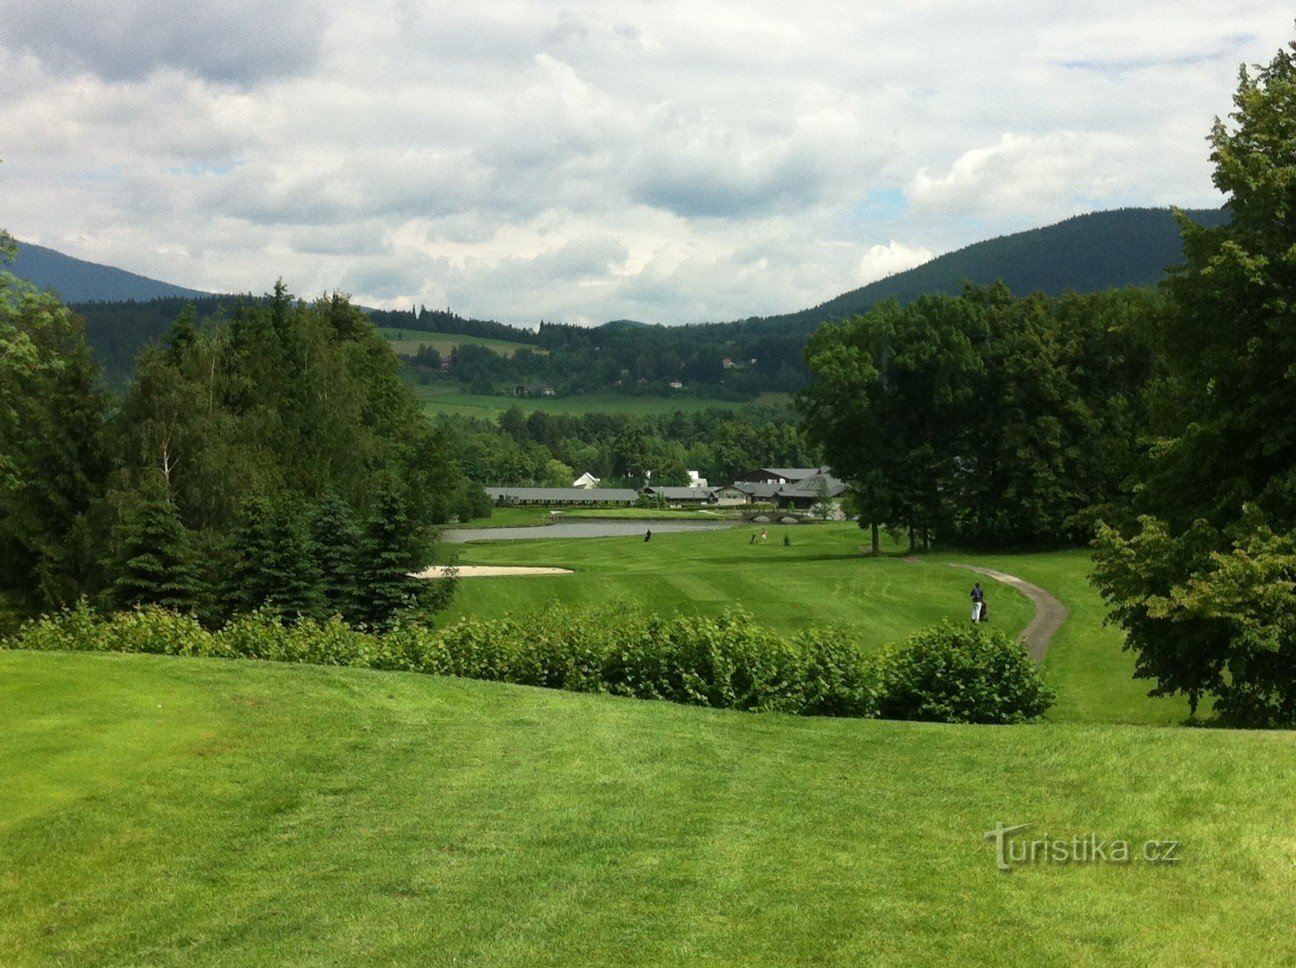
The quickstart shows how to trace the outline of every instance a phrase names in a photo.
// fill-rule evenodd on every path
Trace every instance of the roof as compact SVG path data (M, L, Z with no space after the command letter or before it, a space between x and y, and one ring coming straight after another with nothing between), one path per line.
M776 478L785 481L798 481L815 475L826 469L813 467L811 468L763 467L744 473L737 480L753 479L762 480Z
M668 500L712 500L716 489L708 487L674 486L664 486L660 487L650 487L645 490L656 496L663 497Z
M760 483L739 481L730 486L753 497L774 497L784 485L776 483Z
M822 472L790 484L783 485L777 493L781 496L817 497L821 485L826 483L829 496L836 497L845 492L849 487L846 483L826 472Z
M611 488L580 488L576 487L560 488L520 487L486 487L486 492L493 501L500 498L547 503L633 503L638 500L639 494L634 489Z

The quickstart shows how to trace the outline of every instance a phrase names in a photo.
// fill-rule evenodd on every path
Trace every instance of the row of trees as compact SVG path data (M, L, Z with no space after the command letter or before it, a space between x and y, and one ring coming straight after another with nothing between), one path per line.
M87 597L107 608L155 601L183 608L213 622L265 604L292 616L336 615L380 626L406 606L438 604L407 574L425 564L437 524L485 505L485 495L463 474L441 432L427 421L399 374L400 363L364 313L340 295L303 304L279 284L271 298L241 304L227 324L199 328L193 310L183 312L164 341L141 354L133 381L119 397L103 392L78 319L55 299L6 273L0 275L0 537L0 585L19 612L31 614Z
M1091 534L1094 510L1121 501L1120 486L1131 469L1143 420L1142 392L1153 369L1146 322L1164 301L1154 290L1130 289L1056 299L1041 294L1019 299L999 285L967 289L962 296L927 296L903 307L892 300L853 320L821 328L809 341L805 355L815 378L796 398L809 439L820 447L838 474L855 485L862 524L872 526L875 550L881 526L906 529L917 546L940 540L982 547L1073 541Z
M1090 537L1098 529L1095 582L1136 655L1136 675L1154 680L1153 695L1186 694L1194 713L1206 698L1225 722L1258 726L1296 726L1296 273L1296 44L1265 65L1243 70L1230 119L1216 121L1210 136L1215 184L1228 198L1228 223L1207 227L1181 217L1185 258L1158 291L1129 290L1084 297L1014 299L1001 287L969 290L960 298L926 297L904 308L892 303L815 334L806 350L814 381L799 397L807 434L858 491L864 524L881 524L905 526L917 539L1000 545Z
M690 468L713 481L727 481L757 466L817 466L818 453L798 430L794 414L786 410L747 408L740 411L712 407L692 414L676 413L661 416L603 414L561 415L538 410L528 413L516 406L502 412L494 422L455 416L437 418L462 467L475 481L504 486L569 486L575 477L587 471L603 479L608 486L641 486L648 471L654 483L670 486L688 485Z

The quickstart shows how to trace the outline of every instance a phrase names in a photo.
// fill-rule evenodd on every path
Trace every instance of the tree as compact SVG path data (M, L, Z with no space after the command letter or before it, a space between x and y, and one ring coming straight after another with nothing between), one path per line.
M123 609L150 603L188 614L203 614L208 600L208 589L200 574L192 540L163 484L155 480L151 486L136 494L125 495L120 521L115 531L116 551L111 565L112 583L109 596L114 607Z
M103 435L105 402L98 386L98 372L85 341L82 323L52 293L42 292L8 272L0 271L0 586L16 591L28 611L67 604L91 590L98 559L88 538L88 513L103 489L108 464ZM7 234L0 239L0 262L8 259L15 251Z
M356 568L354 613L356 620L372 628L388 628L402 611L416 607L426 582L410 577L426 565L426 549L422 547L408 518L405 501L393 486L384 487L363 529Z
M360 539L360 532L351 509L336 493L329 492L311 511L310 529L320 580L320 588L326 604L326 610L350 620L355 608L355 588Z
M1138 474L1138 523L1102 531L1095 580L1138 658L1138 675L1156 679L1154 694L1187 693L1195 709L1199 697L1216 696L1218 713L1231 722L1262 725L1296 724L1296 636L1288 611L1274 608L1275 597L1291 596L1291 544L1296 522L1296 339L1296 81L1296 45L1290 45L1266 65L1242 70L1229 124L1217 119L1210 134L1215 185L1227 195L1231 221L1217 228L1203 228L1181 219L1186 260L1168 276L1168 309L1156 317L1155 335L1164 370L1149 403L1154 445Z
M290 620L324 617L325 605L322 579L302 507L286 497L273 502L261 497L252 497L245 502L231 544L231 554L225 598L228 611L234 614L267 607Z

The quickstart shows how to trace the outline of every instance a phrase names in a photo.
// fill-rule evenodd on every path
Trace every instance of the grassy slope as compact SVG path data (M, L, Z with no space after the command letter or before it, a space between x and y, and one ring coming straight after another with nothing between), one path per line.
M396 353L410 355L415 354L421 346L430 346L443 356L448 355L455 346L474 345L485 347L498 355L512 357L519 349L528 349L546 356L549 351L529 344L458 334L429 333L416 330L385 327L379 327L377 331L387 339Z
M461 392L458 385L444 380L425 385L415 384L411 387L428 412L456 414L494 420L500 414L515 405L527 412L540 410L551 413L575 415L594 412L615 414L648 415L672 414L676 411L691 413L711 408L739 410L749 406L786 406L789 395L775 393L763 394L750 403L733 402L687 395L655 396L633 396L602 394L545 398L541 397L517 398L506 396L477 395Z
M963 620L972 577L953 569L924 567L893 558L869 559L858 554L861 532L853 525L770 526L765 545L748 543L757 526L705 533L658 533L647 543L640 537L593 539L545 539L440 546L442 554L461 553L460 564L555 565L574 569L574 575L463 579L449 616L529 611L548 602L637 601L654 610L682 610L715 616L732 604L740 604L762 623L789 633L808 625L846 624L859 628L868 644L877 647L944 619ZM1024 627L1034 610L1017 592L1005 588L997 597L996 623L1013 633ZM782 545L784 534L792 540L790 548Z
M1296 754L1293 735L1075 725L987 728L756 716L409 675L156 657L0 653L0 814L0 946L5 964L761 965L1290 964L1296 957L1296 937L1284 929L1296 878ZM998 873L982 833L1001 821L1060 836L1183 840L1182 865L1047 865Z

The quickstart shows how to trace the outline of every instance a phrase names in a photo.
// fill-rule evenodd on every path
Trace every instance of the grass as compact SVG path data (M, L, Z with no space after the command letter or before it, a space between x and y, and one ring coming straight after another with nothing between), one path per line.
M1148 698L1149 680L1134 680L1134 655L1122 650L1123 632L1104 623L1106 612L1099 594L1090 583L1091 557L1087 550L1077 550L1031 554L974 556L976 563L993 567L1017 576L1049 590L1068 606L1069 618L1055 638L1045 662L1046 680L1059 691L1059 699L1051 717L1080 722L1121 722L1151 724L1177 724L1186 721L1189 712L1186 698ZM968 555L947 554L931 556L933 562L970 559Z
M459 384L443 380L427 384L411 384L411 388L429 413L447 413L492 420L512 406L518 406L527 413L538 410L557 414L578 415L588 413L604 413L646 416L669 415L675 412L694 413L711 408L741 410L754 406L779 407L787 405L789 394L764 393L751 402L734 402L686 395L656 396L631 396L611 394L593 394L577 396L516 398L512 396L471 394L461 391Z
M547 525L551 521L550 509L537 507L501 507L492 509L490 518L476 518L459 524L446 526L451 529L469 528L473 529L533 526Z
M756 716L411 675L142 656L0 653L0 943L6 966L65 965L853 965L1292 964L1296 937L1285 929L1296 884L1296 760L1293 735L1081 725L992 728ZM998 824L1034 823L1032 834L1182 841L1181 864L1039 864L1000 874L983 833Z
M902 539L887 534L882 559L865 558L859 553L868 536L852 524L819 524L808 526L769 525L766 545L748 544L756 525L696 534L656 534L649 544L639 537L600 539L544 539L542 531L534 541L453 545L463 564L555 565L575 569L575 575L463 580L449 616L527 611L549 602L635 601L651 609L689 611L713 616L732 603L740 603L763 623L789 633L810 624L845 624L861 631L865 644L875 648L945 619L964 620L972 575L944 566L956 560L994 567L1048 589L1068 606L1069 618L1055 638L1043 666L1047 680L1060 696L1049 717L1057 721L1174 725L1188 719L1186 698L1148 698L1149 681L1133 679L1134 655L1122 650L1123 633L1104 624L1105 611L1099 596L1088 580L1091 559L1085 550L1022 554L947 553L923 555L919 564L903 561ZM987 587L993 623L1014 635L1028 624L1034 608L1012 588L980 578ZM785 534L794 542L789 548L781 545Z
M429 333L408 329L379 327L378 332L388 340L394 352L406 355L415 355L421 346L430 346L444 357L450 353L455 346L470 345L482 346L501 356L511 357L520 349L528 349L545 356L549 351L530 344L457 334Z
M625 508L590 509L573 509L562 513L564 518L602 519L623 520L673 520L694 521L741 520L743 509L726 507L714 508L680 508L682 509L625 507Z
M877 648L945 619L964 620L972 577L953 569L916 566L895 557L867 558L858 553L865 536L852 524L823 525L768 525L768 541L753 546L749 541L761 526L741 526L730 530L693 533L656 533L650 543L639 537L528 540L440 546L443 555L459 554L461 564L555 565L575 570L573 575L462 579L447 618L465 614L494 615L510 611L525 613L551 601L578 602L635 601L652 610L679 611L713 616L738 603L764 624L788 633L810 625L848 625L860 630L868 646ZM1013 633L1025 627L1034 611L1028 600L1006 587L997 597L995 623Z

